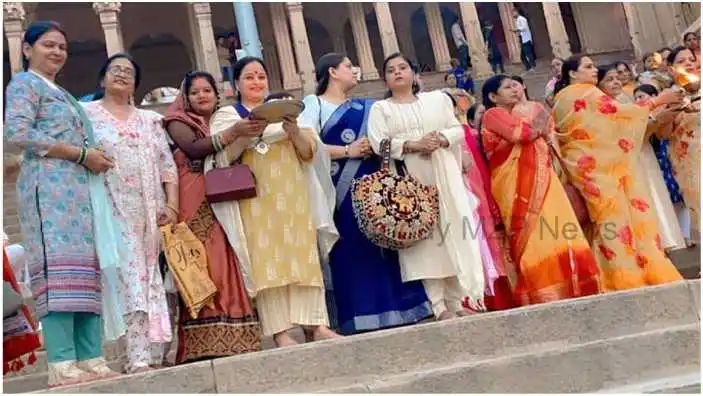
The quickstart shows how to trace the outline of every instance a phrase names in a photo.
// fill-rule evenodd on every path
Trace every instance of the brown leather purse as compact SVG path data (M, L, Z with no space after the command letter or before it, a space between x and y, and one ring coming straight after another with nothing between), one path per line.
M206 190L206 197L209 203L214 203L249 199L257 197L255 177L250 168L244 164L235 164L229 167L212 169L205 174Z

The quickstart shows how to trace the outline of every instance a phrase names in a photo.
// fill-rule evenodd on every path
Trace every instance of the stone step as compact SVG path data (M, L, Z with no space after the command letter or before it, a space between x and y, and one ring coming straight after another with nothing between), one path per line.
M695 324L652 331L581 344L565 348L559 346L541 351L477 361L468 361L438 368L431 368L351 385L343 388L325 389L324 392L341 393L589 393L619 385L684 371L691 373L700 370L700 325Z
M47 356L44 350L36 352L37 360L35 364L25 366L21 371L17 372L9 373L4 376L4 383L3 388L6 393L25 393L39 390L46 389L48 383L47 364ZM123 371L124 363L124 351L123 338L117 343L112 343L104 345L104 355L108 361L109 366L114 370L119 372ZM262 341L262 350L275 349L275 344L272 337L265 337ZM301 329L295 329L291 331L292 337L298 342L302 344L305 339Z
M688 374L674 376L656 380L648 380L643 382L622 387L608 389L598 393L619 394L625 393L630 394L636 393L639 394L656 394L669 393L684 394L693 393L700 394L701 388L701 372L693 372Z
M575 390L594 391L639 380L638 372L648 370L653 374L669 376L680 373L653 372L652 363L661 360L663 368L676 366L688 373L699 364L698 349L699 341L700 281L683 281L670 284L484 314L442 322L436 322L279 349L174 367L153 372L51 390L64 393L231 393L353 391L403 392L514 391L558 392ZM463 388L451 388L451 382L462 384ZM420 375L427 381L412 381ZM533 385L519 388L531 380ZM586 373L578 368L587 365ZM649 357L639 360L638 354Z

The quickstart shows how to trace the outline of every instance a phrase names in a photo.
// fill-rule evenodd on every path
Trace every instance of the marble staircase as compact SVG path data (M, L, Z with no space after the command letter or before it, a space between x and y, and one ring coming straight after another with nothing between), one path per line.
M268 349L261 352L201 362L86 384L52 389L52 393L415 393L558 393L577 392L700 393L700 280L687 280L670 284L478 315L444 322L434 322L280 349ZM45 372L4 379L4 393L35 391L45 393ZM38 378L43 375L44 381L42 387L36 379L33 387L18 385L28 377Z

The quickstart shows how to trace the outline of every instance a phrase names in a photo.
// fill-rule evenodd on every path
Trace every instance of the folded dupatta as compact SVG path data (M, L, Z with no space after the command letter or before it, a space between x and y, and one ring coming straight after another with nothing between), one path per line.
M104 331L103 335L104 341L114 341L126 332L123 316L123 302L118 291L119 274L123 267L123 263L128 263L130 254L122 239L122 226L120 221L113 216L113 207L106 188L104 175L88 171L88 177L93 217L93 225L96 249L102 278L102 315ZM62 88L62 90L75 109L85 131L88 147L95 148L97 144L92 125L80 103L69 93Z

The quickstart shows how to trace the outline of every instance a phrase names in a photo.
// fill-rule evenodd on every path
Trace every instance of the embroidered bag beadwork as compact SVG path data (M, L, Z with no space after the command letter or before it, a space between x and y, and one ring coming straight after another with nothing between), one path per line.
M430 238L439 218L439 202L437 186L431 185L423 185L410 175L398 175L390 169L390 140L385 138L380 145L382 165L380 170L352 181L351 192L353 210L360 229L373 243L383 248L398 250L408 248L421 241Z

